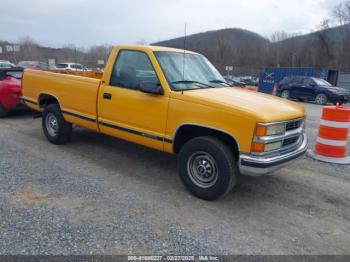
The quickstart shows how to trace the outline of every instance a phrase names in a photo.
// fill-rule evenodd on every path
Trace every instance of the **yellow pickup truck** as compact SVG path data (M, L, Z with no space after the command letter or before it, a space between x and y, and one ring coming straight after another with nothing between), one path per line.
M229 87L221 75L205 57L197 53L176 49L152 46L117 46L112 51L101 79L42 71L25 70L23 78L23 102L32 109L42 112L42 125L44 133L50 142L56 144L64 144L70 140L73 124L98 132L173 154L178 154L179 174L184 184L191 193L206 200L213 200L226 194L234 187L240 174L257 176L269 173L304 154L307 148L307 140L304 129L305 113L302 105L265 94Z

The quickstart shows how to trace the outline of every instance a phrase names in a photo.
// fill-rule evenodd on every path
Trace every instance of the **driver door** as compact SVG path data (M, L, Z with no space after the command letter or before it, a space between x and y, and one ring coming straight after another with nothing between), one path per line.
M301 96L301 92L302 78L298 77L295 77L290 84L290 94L291 98L299 98Z
M99 118L100 132L114 136L160 150L163 150L167 116L168 100L169 99L167 95L145 93L140 91L140 87L141 83L149 83L160 84L159 78L149 57L145 52L133 50L120 50L119 52L111 74L110 82L104 84L100 87L99 98L100 99Z
M310 78L304 78L302 86L302 92L303 98L305 98L309 100L314 100L315 94L315 85L314 81Z

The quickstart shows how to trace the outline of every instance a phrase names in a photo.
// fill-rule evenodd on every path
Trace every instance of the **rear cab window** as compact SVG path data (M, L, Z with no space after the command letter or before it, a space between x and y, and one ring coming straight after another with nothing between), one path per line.
M13 77L17 79L22 79L23 71L10 71L6 72L6 75L9 76Z

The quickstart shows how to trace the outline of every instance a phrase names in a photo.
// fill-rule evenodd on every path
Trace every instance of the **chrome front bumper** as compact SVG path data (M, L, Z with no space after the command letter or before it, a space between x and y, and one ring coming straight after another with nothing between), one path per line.
M284 166L294 160L305 154L308 146L306 134L304 132L302 141L298 147L292 151L282 154L275 156L265 156L242 154L240 156L239 163L240 173L244 175L255 176L261 176L272 172Z

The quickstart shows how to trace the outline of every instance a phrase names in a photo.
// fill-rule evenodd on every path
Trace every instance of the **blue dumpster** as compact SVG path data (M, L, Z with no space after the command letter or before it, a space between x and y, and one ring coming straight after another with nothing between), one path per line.
M337 83L338 75L338 71L324 68L320 68L316 69L311 67L297 68L289 68L271 67L267 67L261 72L259 82L259 87L258 91L263 93L272 94L274 84L280 82L284 77L289 76L307 76L311 77L312 76L325 79L334 85L338 84Z
M289 76L313 76L314 72L313 68L284 68L268 67L263 70L260 75L259 83L259 87L258 91L263 93L272 94L274 84L280 82L284 77Z

